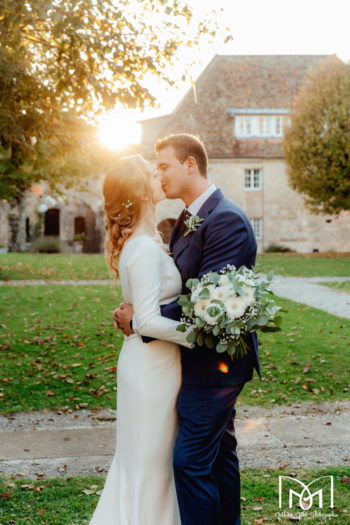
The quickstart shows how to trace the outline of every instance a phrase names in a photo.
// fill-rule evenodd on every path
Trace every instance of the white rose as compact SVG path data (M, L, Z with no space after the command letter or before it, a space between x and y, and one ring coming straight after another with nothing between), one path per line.
M249 305L255 302L255 289L245 285L241 288L243 288L244 296L243 294L242 298L246 305Z
M194 311L196 316L199 317L204 318L204 314L206 309L210 304L210 303L209 299L198 299L194 304Z
M235 293L232 289L232 292L228 286L219 286L214 289L211 295L211 298L225 302L232 294L236 294Z
M236 297L232 297L227 300L226 299L225 305L227 314L230 319L235 319L241 317L244 313L246 309L246 304L243 298L243 297L238 296Z

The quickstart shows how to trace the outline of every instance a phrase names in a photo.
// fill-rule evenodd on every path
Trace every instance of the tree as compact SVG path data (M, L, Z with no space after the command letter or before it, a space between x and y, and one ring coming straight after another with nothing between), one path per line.
M86 158L86 147L91 137L91 126L84 125L84 121L94 122L99 112L113 108L117 102L123 106L143 108L146 104L154 104L155 100L147 84L149 75L154 75L160 80L171 83L167 66L178 57L183 47L200 41L201 36L209 33L215 36L216 22L201 20L195 30L191 28L192 10L183 0L53 0L0 0L0 197L19 203L24 192L39 177L48 178L50 185L63 178L64 169L48 169L48 165L57 166L65 158L72 167L74 157L80 165ZM39 170L45 164L47 169Z
M286 159L290 186L303 195L307 206L313 213L338 214L343 210L350 210L350 65L344 63L334 56L329 59L320 62L319 67L311 73L295 99L292 110L290 127L286 130L284 142L284 151Z

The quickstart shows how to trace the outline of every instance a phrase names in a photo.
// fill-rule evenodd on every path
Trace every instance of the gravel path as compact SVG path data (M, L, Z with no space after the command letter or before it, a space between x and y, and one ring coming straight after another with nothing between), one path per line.
M0 416L0 475L12 475L35 478L58 476L73 476L79 474L102 474L107 472L115 451L115 414L112 410L97 411L79 410L81 411L20 413L8 417ZM239 454L241 467L276 467L288 464L292 467L309 467L329 465L347 465L350 460L350 401L320 404L308 403L262 408L238 405L236 430L239 444Z
M276 275L271 288L276 295L320 309L337 316L345 318L350 318L350 294L317 284L321 282L342 282L349 281L350 277L312 277L308 278L292 277L285 277ZM7 281L0 281L0 286L19 286L56 285L115 285L109 280L81 280L77 281L71 280L58 281L44 280L11 280Z
M320 309L337 316L350 319L350 294L316 283L321 282L342 282L350 279L350 278L313 277L309 278L289 277L275 276L274 280L271 286L272 291L278 296L302 303L315 308Z

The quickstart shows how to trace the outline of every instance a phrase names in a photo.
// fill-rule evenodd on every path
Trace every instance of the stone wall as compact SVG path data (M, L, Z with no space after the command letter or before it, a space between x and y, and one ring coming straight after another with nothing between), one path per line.
M332 251L339 252L350 252L350 217L343 214L337 218L330 216L314 215L307 211L301 196L288 186L285 162L281 159L211 159L210 163L213 182L222 189L225 196L237 203L250 218L263 218L262 239L257 242L260 253L270 245L275 244L286 246L297 252L311 252L316 249L322 252ZM262 169L262 190L245 190L244 185L244 177L245 169Z

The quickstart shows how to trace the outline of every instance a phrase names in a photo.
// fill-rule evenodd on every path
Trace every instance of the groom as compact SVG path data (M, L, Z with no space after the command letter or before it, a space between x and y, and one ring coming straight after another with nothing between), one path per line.
M239 465L236 450L237 443L234 429L235 403L245 383L252 379L254 367L260 373L257 337L255 333L244 337L249 352L242 358L232 360L226 353L218 354L215 350L204 347L181 348L183 380L177 403L179 430L175 445L173 467L182 525L240 525L240 484ZM197 137L187 134L174 134L156 142L157 167L161 175L162 188L168 199L182 198L186 207L175 224L170 241L170 251L181 274L183 286L182 293L189 293L185 282L190 278L199 278L210 271L218 271L226 265L254 267L256 255L256 243L250 223L242 209L224 197L221 191L207 180L208 159L204 145ZM133 309L123 304L114 313L115 323L128 332ZM181 318L181 307L174 302L161 307L162 315L177 320ZM191 215L200 217L202 221L197 229L189 233L183 221Z

